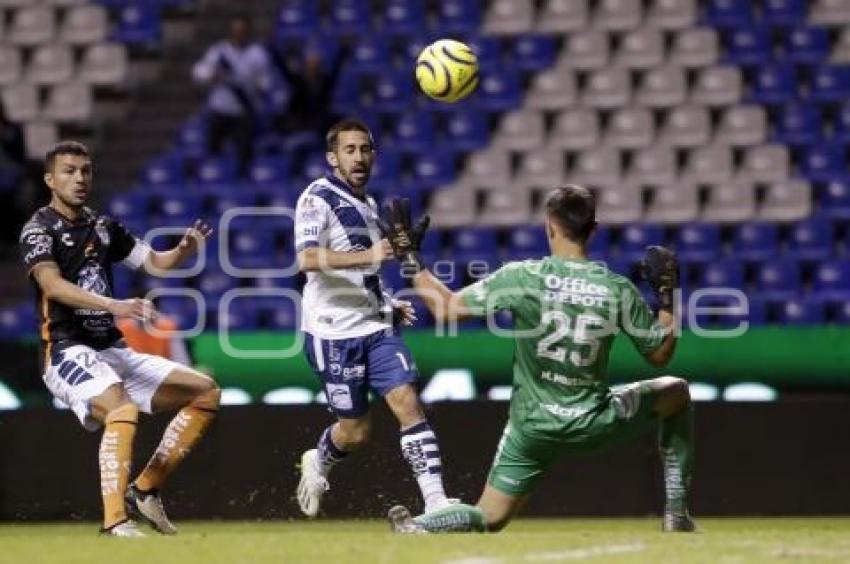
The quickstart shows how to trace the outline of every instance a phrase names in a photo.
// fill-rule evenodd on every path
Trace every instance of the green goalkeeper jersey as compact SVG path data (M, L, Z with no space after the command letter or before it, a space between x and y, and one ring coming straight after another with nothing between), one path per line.
M514 338L513 391L511 402L511 421L529 434L552 437L584 425L605 405L609 391L606 371L611 347L616 335L624 331L642 354L661 346L665 332L631 281L607 269L602 263L549 257L543 259L508 263L488 277L464 289L462 296L467 307L477 315L491 315L502 310L511 311L515 323L510 335Z

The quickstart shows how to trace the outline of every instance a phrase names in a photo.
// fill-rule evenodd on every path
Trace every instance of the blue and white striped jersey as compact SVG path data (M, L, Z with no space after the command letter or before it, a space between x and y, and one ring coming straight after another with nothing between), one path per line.
M380 277L374 268L361 267L342 270L325 269L308 272L302 298L302 330L322 339L340 339L364 336L392 327L392 309L390 297L383 291ZM378 209L373 198L367 196L365 201L357 198L343 181L331 175L313 181L300 196L296 207L295 230L296 252L309 247L320 247L341 252L362 251L379 242L382 237L377 223Z

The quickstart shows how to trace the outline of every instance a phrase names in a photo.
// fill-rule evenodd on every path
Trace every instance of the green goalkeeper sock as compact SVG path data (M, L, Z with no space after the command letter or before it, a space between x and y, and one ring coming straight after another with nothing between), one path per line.
M415 517L413 520L430 532L486 532L487 528L483 513L479 507L464 504L453 504L432 512Z
M694 453L693 448L693 405L690 403L679 412L661 421L659 432L659 448L664 470L665 490L665 513L682 514L687 514L693 466Z

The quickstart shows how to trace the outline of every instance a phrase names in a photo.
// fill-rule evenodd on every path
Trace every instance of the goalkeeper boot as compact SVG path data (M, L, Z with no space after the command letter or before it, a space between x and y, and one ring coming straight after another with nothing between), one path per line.
M403 534L427 534L428 532L425 528L418 524L414 521L410 512L406 507L399 505L391 508L388 513L388 519L392 532Z
M301 510L308 518L315 518L319 511L322 497L329 488L328 480L319 471L318 451L315 448L304 452L301 459L301 477L297 489L297 498Z
M457 498L449 498L443 497L437 501L426 505L423 513L427 514L447 507L452 505L459 504L461 501Z
M696 526L694 522L688 514L670 513L664 513L662 529L665 532L696 532Z
M171 523L166 514L161 499L155 489L145 493L140 490L132 483L128 488L125 494L125 504L129 514L146 522L152 526L156 531L164 535L173 535L177 533L176 527Z
M127 519L107 528L102 528L99 533L104 536L122 537L129 538L142 538L147 536L143 532L139 530L135 522L131 520Z

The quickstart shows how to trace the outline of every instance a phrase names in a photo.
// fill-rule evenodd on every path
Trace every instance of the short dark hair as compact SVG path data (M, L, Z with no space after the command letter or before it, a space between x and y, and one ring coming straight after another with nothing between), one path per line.
M548 197L546 201L546 213L560 228L565 236L578 243L586 242L596 225L596 204L594 195L590 190L583 186L571 184L556 188Z
M347 118L339 121L332 125L326 136L326 141L327 151L332 152L337 149L339 134L345 131L360 131L366 133L371 143L374 148L374 141L371 132L366 124L361 120L353 118Z
M54 164L57 157L61 155L73 155L87 157L91 157L89 149L82 143L75 141L61 141L54 145L45 155L45 170L52 170Z

